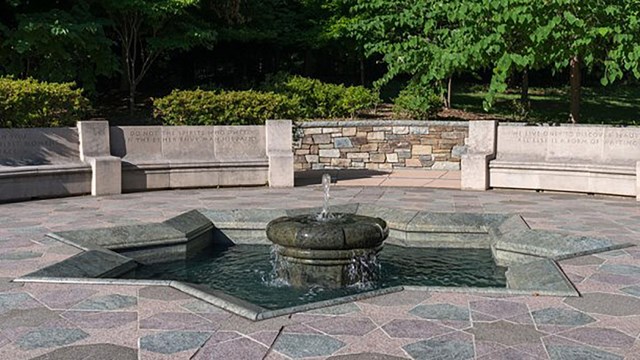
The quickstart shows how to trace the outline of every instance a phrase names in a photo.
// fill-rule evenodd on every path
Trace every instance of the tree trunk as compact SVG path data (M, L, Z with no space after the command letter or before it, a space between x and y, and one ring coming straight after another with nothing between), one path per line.
M129 97L128 101L129 109L129 115L132 116L134 115L135 103L135 97L136 85L134 81L130 80L129 85Z
M365 76L365 64L364 57L361 55L359 59L360 80L360 82L362 86L365 86L366 77Z
M573 123L580 123L580 109L581 87L581 75L580 60L578 56L574 56L570 61L570 121Z
M521 102L522 106L525 111L529 109L530 107L529 96L528 92L529 88L529 81L528 70L524 69L522 74L521 95Z
M447 86L447 90L444 99L444 108L446 109L450 109L451 107L451 103L452 83L452 77L449 77L448 79Z

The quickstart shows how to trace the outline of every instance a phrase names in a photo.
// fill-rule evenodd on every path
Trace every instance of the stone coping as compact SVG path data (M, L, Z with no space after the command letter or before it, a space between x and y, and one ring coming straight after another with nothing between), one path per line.
M295 126L303 128L322 127L350 127L373 126L379 127L386 126L468 126L468 121L451 121L445 120L441 121L435 120L405 120L399 119L397 120L325 120L296 122Z
M187 253L189 243L203 238L203 234L212 233L211 242L221 244L246 243L265 244L264 230L268 221L280 216L317 213L320 208L307 208L283 210L268 209L230 210L193 210L160 223L139 224L97 229L79 230L51 233L46 235L85 250L67 259L14 280L18 282L39 282L169 286L231 312L252 320L258 320L335 305L398 291L417 289L431 291L476 292L486 294L566 296L579 296L578 292L559 267L555 261L630 246L632 244L617 244L607 239L571 235L531 229L518 214L440 213L395 209L356 203L331 207L330 212L346 212L387 218L388 225L395 233L388 243L401 246L418 247L448 246L490 248L497 263L507 267L507 288L433 287L405 286L392 287L314 303L274 310L268 310L217 290L213 290L200 285L168 280L136 280L112 278L124 274L137 266L135 259L114 252L132 250L125 245L131 242L133 250L129 254L141 249L162 250L164 245L174 250L176 244L186 244L182 252ZM450 240L459 236L462 240Z

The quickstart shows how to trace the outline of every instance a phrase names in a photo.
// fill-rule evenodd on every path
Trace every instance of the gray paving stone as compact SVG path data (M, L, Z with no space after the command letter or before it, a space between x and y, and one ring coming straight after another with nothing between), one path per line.
M321 320L307 323L307 325L329 335L340 335L361 336L366 334L377 328L377 326L371 319L367 318L341 317L332 317Z
M429 304L427 305L419 305L410 310L409 313L425 319L441 320L464 321L470 321L469 309L449 304Z
M446 333L451 331L450 329L442 326L434 322L423 320L395 319L381 327L389 336L397 338L427 338Z
M402 360L408 358L399 357L386 354L375 353L367 352L368 353L349 354L343 355L339 355L328 357L327 360Z
M527 325L515 324L501 320L496 322L486 323L482 322L474 323L473 328L465 330L475 336L476 341L488 341L510 346L527 343L536 343L540 341L540 338L546 334L536 330L534 326Z
M116 328L134 322L139 318L136 312L104 311L67 311L61 315L79 327L90 329L105 329Z
M586 255L588 256L583 256L567 259L560 262L561 265L584 266L598 265L603 264L605 260L599 257L591 255Z
M429 339L410 344L403 347L406 352L416 360L455 360L472 359L474 356L474 350L473 343L465 341L458 341L447 339Z
M25 293L2 293L0 296L0 312L16 309L23 309L32 308L40 306L29 294Z
M0 292L2 292L13 289L18 288L23 286L23 283L16 282L12 282L13 279L11 278L4 277L0 277Z
M582 297L568 298L564 300L565 303L575 308L585 312L617 316L640 315L640 299L629 296L605 293L597 293L586 293L582 294Z
M44 307L39 308L23 309L14 309L0 313L0 329L7 329L21 327L37 327L49 321L59 318L57 313Z
M163 313L155 314L150 317L140 320L139 325L141 329L153 329L190 330L215 331L217 327L213 324L202 317L189 313L172 312L170 313Z
M197 360L213 359L236 360L263 359L269 349L263 345L251 340L247 338L238 338L230 341L215 343L210 346L208 343L203 346L192 359Z
M43 329L40 329L29 332L22 336L15 342L17 346L24 350L30 350L40 348L44 348L62 346L70 344L88 337L89 334L80 329L52 328L47 328Z
M640 297L640 286L631 286L620 289L620 290L628 294L638 297Z
M137 350L132 348L105 343L106 344L74 345L60 348L32 359L33 360L92 360L107 359L130 360L138 360Z
M547 348L550 360L583 360L587 359L602 360L622 360L624 357L601 350L596 349L591 347L583 346L553 345L548 345Z
M171 354L192 349L195 349L203 345L207 339L212 335L208 332L175 331L174 331L160 333L143 336L140 340L140 349L163 354Z
M536 324L541 325L541 324L548 325L558 325L577 326L584 325L596 321L594 318L584 313L574 310L559 308L548 308L544 309L538 310L532 312L532 315Z
M304 334L296 334L284 333L277 338L273 346L273 349L290 357L295 358L329 356L346 345L345 343L336 339L326 335Z
M598 346L616 348L630 348L634 343L634 338L614 329L590 327L581 327L562 333L562 336L579 341L583 343Z
M137 299L136 297L117 294L112 294L104 296L88 299L76 305L71 309L78 310L115 310L122 309L138 305L137 304Z

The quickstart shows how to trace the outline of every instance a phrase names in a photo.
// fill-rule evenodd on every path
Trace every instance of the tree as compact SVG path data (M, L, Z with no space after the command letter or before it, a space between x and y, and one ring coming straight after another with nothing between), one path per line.
M105 0L97 2L110 20L110 27L114 33L121 52L123 71L128 84L128 102L130 114L134 112L136 89L156 60L169 52L184 51L197 46L211 47L216 37L216 32L191 12L197 10L199 0Z
M69 7L52 8L44 7L34 9L17 3L9 8L16 13L11 22L6 20L6 25L0 25L0 36L5 39L0 42L0 68L4 68L5 73L22 78L34 77L42 80L60 82L77 81L86 90L93 93L98 76L112 76L117 70L117 61L111 49L112 43L104 33L105 21L91 14L86 3L80 1Z

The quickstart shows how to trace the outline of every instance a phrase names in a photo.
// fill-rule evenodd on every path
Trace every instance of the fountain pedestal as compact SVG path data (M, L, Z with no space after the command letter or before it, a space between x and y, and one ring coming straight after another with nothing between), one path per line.
M374 280L377 275L378 267L376 256L389 232L386 222L382 219L351 214L336 214L326 219L317 219L315 215L305 215L294 217L281 217L270 222L267 226L267 236L276 246L277 259L276 264L276 274L293 286L300 287L315 285L331 288L346 286Z

